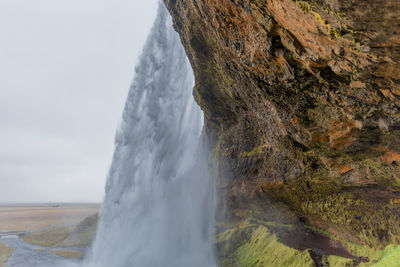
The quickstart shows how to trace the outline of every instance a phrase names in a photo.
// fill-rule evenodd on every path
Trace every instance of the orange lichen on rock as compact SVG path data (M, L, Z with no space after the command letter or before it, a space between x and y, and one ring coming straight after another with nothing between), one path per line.
M350 121L345 121L335 120L330 122L330 127L328 132L329 134L329 142L332 147L335 147L340 150L348 146L353 143L356 139L350 134L351 132L355 127L355 126L354 122Z
M334 170L340 174L344 174L354 169L353 166L346 164L339 165L341 164L337 165L333 165Z
M388 151L381 157L380 158L380 159L382 162L387 164L400 163L400 153L398 152L392 151Z

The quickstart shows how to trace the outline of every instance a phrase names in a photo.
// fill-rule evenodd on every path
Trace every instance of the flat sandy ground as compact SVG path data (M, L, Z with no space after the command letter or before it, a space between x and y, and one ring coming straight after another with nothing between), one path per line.
M61 204L57 207L50 204L23 204L1 205L0 203L0 232L24 231L34 231L50 227L77 224L87 217L98 212L101 204Z

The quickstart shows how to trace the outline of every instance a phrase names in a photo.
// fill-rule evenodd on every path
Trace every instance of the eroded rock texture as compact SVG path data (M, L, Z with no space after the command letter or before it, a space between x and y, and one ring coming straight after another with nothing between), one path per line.
M303 241L288 237L287 230L279 223L294 225L300 236L308 234L304 225L324 231L342 240L378 248L400 241L400 97L400 3L396 0L315 0L303 1L281 0L164 0L173 17L175 28L179 33L194 70L196 78L195 98L205 113L205 133L211 141L216 164L214 169L225 206L225 213L219 212L222 232L226 223L250 221L254 224L271 221L280 222L271 228L282 241L297 249L305 249ZM329 248L319 248L314 241L318 255L312 255L315 262L321 265L321 255L334 254ZM355 265L366 259L354 257Z

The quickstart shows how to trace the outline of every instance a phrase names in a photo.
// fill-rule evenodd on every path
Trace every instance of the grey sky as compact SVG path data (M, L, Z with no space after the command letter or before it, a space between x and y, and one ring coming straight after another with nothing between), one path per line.
M105 179L112 155L115 130L120 119L124 103L134 71L134 67L155 16L158 0L0 0L0 202L27 202L102 201Z

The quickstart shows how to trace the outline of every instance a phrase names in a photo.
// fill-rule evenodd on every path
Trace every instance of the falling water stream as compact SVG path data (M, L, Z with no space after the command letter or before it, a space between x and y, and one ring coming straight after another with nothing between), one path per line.
M116 146L106 188L106 197L102 209L99 229L91 253L85 265L92 267L114 266L119 267L198 267L215 266L213 251L214 187L207 169L207 164L200 140L203 119L201 111L193 100L194 75L178 35L173 29L172 20L165 7L160 3L158 15L144 49L128 96L123 114L122 124L116 135Z

